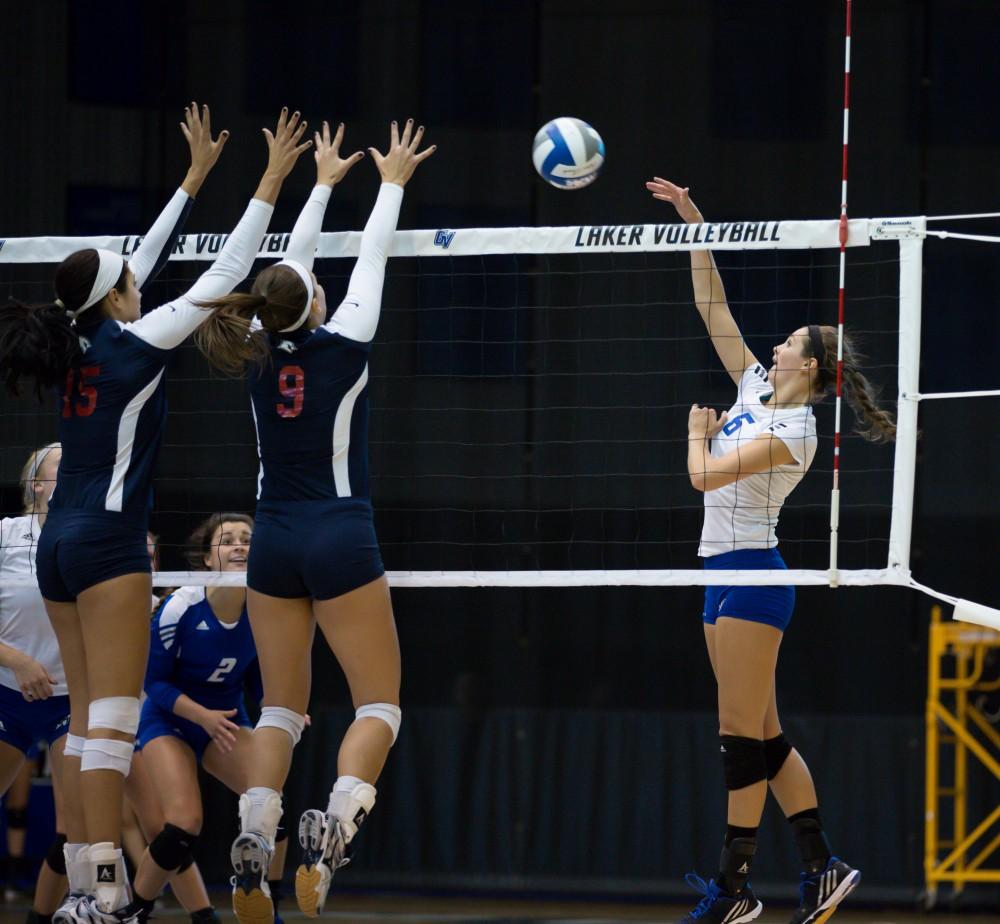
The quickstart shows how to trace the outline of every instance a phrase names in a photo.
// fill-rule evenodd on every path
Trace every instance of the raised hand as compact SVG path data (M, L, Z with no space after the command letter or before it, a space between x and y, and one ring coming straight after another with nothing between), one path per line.
M358 151L343 160L340 156L339 151L344 135L344 124L340 122L335 136L331 142L328 122L324 121L322 125L322 135L319 131L314 133L315 152L314 157L317 167L317 185L328 185L332 187L342 180L352 166L364 157L364 151Z
M436 144L417 154L417 149L423 137L424 127L420 126L413 132L413 119L407 119L401 139L398 130L397 122L393 121L390 127L390 145L387 155L382 155L374 146L368 149L372 156L380 173L383 182L404 186L412 175L417 165L435 152Z
M672 203L675 207L680 218L687 223L700 223L704 221L703 216L690 198L688 187L680 187L669 181L655 176L652 181L648 181L645 186L653 194L654 198Z
M186 193L193 198L197 193L208 174L216 163L229 137L229 130L222 130L216 140L212 138L210 113L208 105L203 105L200 111L197 102L193 102L184 108L185 120L180 125L181 130L190 147L191 165L182 186Z
M254 197L271 205L275 203L282 184L301 154L311 146L311 141L299 142L308 124L304 121L300 122L300 114L297 110L289 118L287 107L283 107L274 134L267 128L262 129L267 143L269 152L268 163Z
M265 175L270 175L284 179L291 171L299 156L311 146L312 142L308 140L300 144L300 140L304 133L308 123L300 120L300 113L296 110L289 118L287 107L282 107L274 134L267 128L262 128L269 150L269 158Z

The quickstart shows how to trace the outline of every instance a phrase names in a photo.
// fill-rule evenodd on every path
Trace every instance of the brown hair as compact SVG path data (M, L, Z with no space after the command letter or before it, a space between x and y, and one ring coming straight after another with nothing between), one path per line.
M274 264L259 273L249 294L234 293L216 300L201 302L201 307L215 312L195 333L195 343L212 365L227 374L238 376L242 374L247 363L262 365L268 361L270 354L267 332L278 332L295 322L305 308L306 288L297 273L286 265ZM256 316L263 329L252 330L251 323Z
M193 570L207 570L204 560L212 548L212 542L215 532L223 523L236 522L248 525L252 531L254 527L254 521L252 517L246 514L231 512L217 512L212 514L200 523L189 537L186 556L190 565Z
M81 353L76 327L67 312L77 310L86 302L97 276L100 260L95 249L83 249L72 254L59 263L55 275L56 300L47 303L30 305L11 298L0 310L0 375L8 392L14 396L21 396L21 377L34 381L33 390L40 401L47 389L64 387L67 375L78 363ZM114 287L120 292L126 291L127 263ZM84 313L79 323L82 327L89 320Z
M860 370L864 358L858 351L853 338L845 332L843 340L843 374L844 394L860 422L856 432L870 442L891 442L895 440L896 423L891 413L880 407L878 403L878 390ZM836 327L823 325L819 327L825 353L823 364L818 370L814 398L817 402L835 391L837 374L838 335ZM803 339L803 355L811 359L815 354L809 336Z

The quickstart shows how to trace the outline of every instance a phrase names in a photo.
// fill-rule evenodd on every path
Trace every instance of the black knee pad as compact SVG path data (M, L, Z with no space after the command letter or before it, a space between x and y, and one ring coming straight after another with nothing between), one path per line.
M28 821L28 814L26 808L6 808L5 813L6 823L7 829L17 829L21 830L26 829Z
M66 876L66 863L63 848L67 842L67 838L66 834L57 832L55 837L50 846L46 855L45 861L54 872L61 876Z
M764 747L767 770L767 779L772 780L780 771L792 749L784 734L782 733L775 737L764 740Z
M176 870L191 859L194 848L198 841L199 836L186 831L168 822L161 831L149 845L149 853L154 862L163 869L171 871Z
M720 736L725 782L728 791L738 790L765 780L767 776L767 767L763 740L729 735Z
M288 836L287 828L285 826L285 821L286 821L284 808L276 830L275 839L275 844L287 840Z

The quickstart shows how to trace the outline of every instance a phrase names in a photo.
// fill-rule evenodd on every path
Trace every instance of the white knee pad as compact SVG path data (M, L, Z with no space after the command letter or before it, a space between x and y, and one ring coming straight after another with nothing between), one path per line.
M86 741L85 737L67 733L64 748L64 757L73 757L81 760Z
M88 719L88 729L107 729L117 731L134 736L138 728L140 713L140 704L138 698L121 696L119 697L110 697L94 700L89 704Z
M255 729L266 727L279 728L287 732L292 739L293 747L298 744L305 725L305 716L283 707L273 706L264 706L261 710L261 715Z
M119 772L124 777L128 777L135 745L131 742L108 739L87 739L84 747L81 763L81 772L97 770L111 770Z
M356 720L367 717L380 719L388 725L392 732L392 739L393 745L397 738L401 723L401 710L399 706L386 703L374 703L361 706L356 711Z

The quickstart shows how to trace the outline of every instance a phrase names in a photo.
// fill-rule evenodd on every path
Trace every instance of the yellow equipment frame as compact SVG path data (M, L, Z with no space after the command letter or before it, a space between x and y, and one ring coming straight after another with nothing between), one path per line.
M942 621L941 606L933 606L931 613L928 682L926 709L925 850L925 900L929 908L935 903L939 883L951 883L956 896L961 894L968 883L1000 883L1000 830L974 855L973 848L1000 820L1000 804L975 826L970 825L967 799L970 762L978 762L995 778L1000 781L1000 735L971 700L971 694L1000 690L1000 679L988 682L981 679L987 650L1000 648L1000 632L956 621ZM951 785L941 785L941 768L945 763L945 748L953 747ZM940 820L950 818L950 837L941 837ZM994 854L997 865L988 867L983 864ZM945 670L950 663L954 667L946 677ZM950 800L951 813L944 811Z

